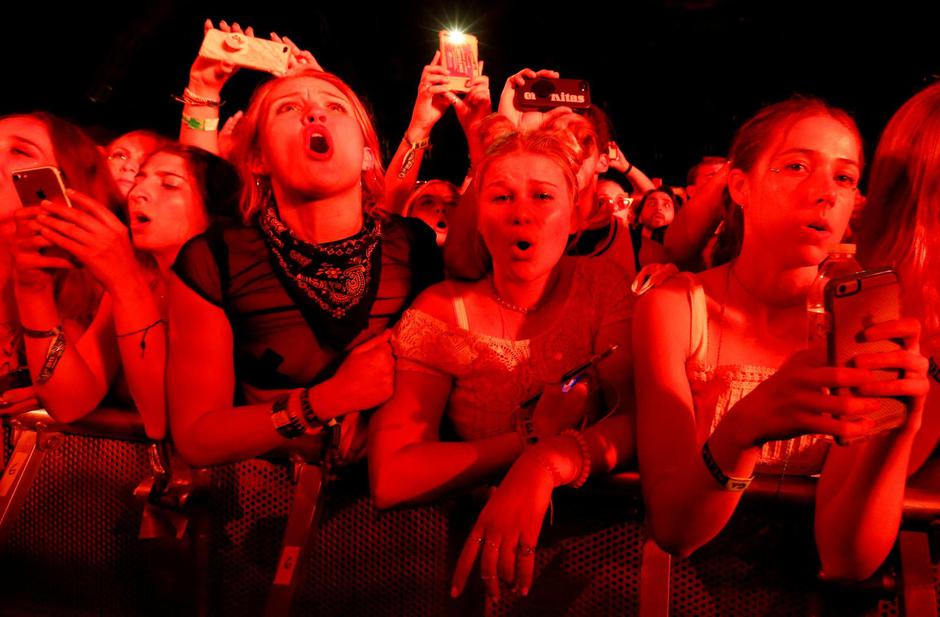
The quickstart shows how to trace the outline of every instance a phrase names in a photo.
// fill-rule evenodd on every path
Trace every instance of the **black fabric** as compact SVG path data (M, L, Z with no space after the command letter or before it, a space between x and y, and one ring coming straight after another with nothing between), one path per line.
M229 222L217 222L205 233L189 241L180 252L173 269L183 282L208 301L225 310L233 331L235 371L238 382L262 389L293 388L317 383L330 376L350 348L392 326L420 291L443 278L443 264L432 231L420 221L392 217L382 222L380 275L374 299L368 304L368 321L343 348L337 349L323 342L328 336L312 327L275 272L264 236L259 229Z
M618 228L613 221L602 227L583 231L580 235L570 237L569 242L575 242L568 250L567 254L573 256L597 256L603 254L613 243L616 238Z
M367 216L361 230L352 237L328 243L312 244L297 238L279 218L276 206L272 200L265 207L259 218L274 270L286 290L322 343L336 350L342 349L368 325L369 310L375 298L381 273L381 238L382 230L380 221Z

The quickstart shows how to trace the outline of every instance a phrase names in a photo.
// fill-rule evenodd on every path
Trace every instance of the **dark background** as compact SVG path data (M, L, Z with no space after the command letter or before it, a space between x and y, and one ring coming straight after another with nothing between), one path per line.
M595 101L608 111L625 155L650 175L681 184L687 168L703 155L724 153L735 127L761 105L797 93L819 95L856 116L870 150L889 116L909 96L940 75L940 38L937 34L936 1L920 4L877 0L872 6L843 2L749 2L742 0L641 0L615 3L571 2L563 11L545 3L472 2L456 3L403 1L374 4L347 0L289 5L284 2L172 2L115 5L20 3L16 9L6 8L1 47L5 76L0 113L38 109L52 110L105 133L150 127L172 136L178 132L180 106L169 98L186 84L188 68L199 47L206 16L254 26L260 36L274 30L312 51L326 69L338 74L372 105L388 159L407 125L421 68L433 56L439 28L459 24L478 36L495 104L506 77L522 67L555 68L565 76L589 79ZM452 112L435 128L434 149L421 175L462 179L466 164L465 146ZM244 70L226 86L223 119L244 105L261 76Z

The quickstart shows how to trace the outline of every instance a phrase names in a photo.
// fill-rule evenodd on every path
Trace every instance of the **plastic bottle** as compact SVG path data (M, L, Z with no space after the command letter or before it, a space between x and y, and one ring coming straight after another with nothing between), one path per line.
M807 308L809 320L808 333L808 342L810 347L825 347L828 327L828 318L825 311L824 297L826 284L831 279L856 273L862 270L861 266L855 261L856 245L852 244L835 244L826 248L828 256L820 265L818 274L807 296Z

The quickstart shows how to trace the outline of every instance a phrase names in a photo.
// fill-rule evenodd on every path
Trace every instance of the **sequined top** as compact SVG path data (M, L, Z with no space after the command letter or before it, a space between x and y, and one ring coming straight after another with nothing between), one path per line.
M714 431L725 414L739 401L776 372L776 368L744 364L720 365L720 353L714 364L708 362L709 321L705 292L697 276L687 272L679 273L674 266L644 267L633 284L634 293L640 295L668 280L677 279L686 283L691 315L690 331L691 353L685 366L692 394L696 421L697 444L702 444ZM760 458L755 470L759 473L780 473L785 469L787 474L812 475L820 473L830 443L812 435L805 435L792 439L767 442L762 448Z
M407 309L395 330L394 344L399 370L423 371L452 379L452 389L445 412L459 437L465 440L481 439L511 431L511 417L519 404L540 391L546 383L557 382L565 372L584 362L600 350L594 346L601 328L620 323L627 333L633 305L628 282L623 274L599 261L574 258L576 264L571 286L558 324L529 339L515 340L472 332L461 297L454 295L454 308L457 325L451 325L418 309Z

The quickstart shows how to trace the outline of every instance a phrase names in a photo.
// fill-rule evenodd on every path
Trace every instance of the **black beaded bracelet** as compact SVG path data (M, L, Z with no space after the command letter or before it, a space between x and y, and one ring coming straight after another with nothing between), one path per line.
M754 477L753 475L746 478L727 476L713 458L707 439L702 446L701 452L706 467L713 477L725 490L739 492L745 490L750 484Z

